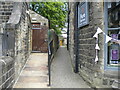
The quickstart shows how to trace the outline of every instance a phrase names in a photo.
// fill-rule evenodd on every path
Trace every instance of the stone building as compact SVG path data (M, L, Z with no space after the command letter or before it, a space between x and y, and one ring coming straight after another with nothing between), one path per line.
M48 36L48 31L49 27L48 23L48 19L42 16L31 10L29 10L30 17L31 21L32 29L32 38L31 42L32 40L31 47L32 45L31 49L32 47L32 52L36 52L47 53L48 48L47 50L48 46L47 42Z
M0 88L8 88L12 87L21 71L23 67L26 62L31 51L30 47L31 39L30 40L31 34L31 25L30 18L27 12L29 8L29 7L28 3L24 2L15 2L11 1L11 2L8 1L4 2L0 1Z
M42 25L46 25L44 26L49 27L48 23L48 19L44 17L39 14L38 14L35 12L31 10L29 10L30 17L31 19L31 23L40 23Z
M97 88L112 88L119 87L119 81L120 77L118 73L119 73L120 53L120 44L110 41L107 43L105 43L106 37L107 39L106 34L107 35L115 39L119 40L120 38L120 2L69 2L69 16L68 14L69 20L69 38L68 36L69 42L68 49L71 56L72 63L74 68L75 72L79 73L79 75L83 77L92 87ZM98 31L97 30L98 27L102 29L102 30L106 35L105 35L102 33L101 32L98 36L98 42L96 38L93 38L94 34ZM101 50L96 50L95 48L97 42ZM96 63L95 60L97 54L98 56L98 60Z

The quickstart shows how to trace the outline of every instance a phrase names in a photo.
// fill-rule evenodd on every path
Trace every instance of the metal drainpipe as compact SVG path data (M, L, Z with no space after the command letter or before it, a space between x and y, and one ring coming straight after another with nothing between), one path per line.
M69 50L69 13L70 15L69 6L69 1L68 4L68 22L67 35L67 50Z
M49 32L50 28L50 20L48 20L49 27L48 32L48 70L49 82L48 86L51 86L51 63L50 62L51 58L50 57L51 54L50 51L51 53L50 48L50 43L49 45L50 39L50 30Z
M51 68L50 59L51 61L50 54L50 46L48 46L48 72L49 78L49 82L48 86L51 86ZM48 43L48 45L49 45L49 44Z
M77 5L78 7L78 3L76 3L75 8L75 13L74 18L75 16L75 20L74 24L75 22L74 28L75 26L75 39L74 37L75 43L75 67L74 72L77 73L78 73L78 61L79 57L78 59L79 51L78 50L79 46L78 48L79 41L79 37L78 28L78 11L77 13L78 10Z

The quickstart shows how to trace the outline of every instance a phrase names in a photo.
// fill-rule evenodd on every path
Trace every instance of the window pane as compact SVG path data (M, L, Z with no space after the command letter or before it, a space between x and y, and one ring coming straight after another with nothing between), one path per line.
M109 28L113 28L120 27L120 1L118 2L109 2L108 5L108 26Z
M111 65L113 64L117 64L120 63L120 45L119 44L114 42L114 40L112 43L112 41L108 43L108 58L109 56L108 61L107 63ZM120 40L120 30L110 30L112 31L108 31L108 35L113 38L119 40Z

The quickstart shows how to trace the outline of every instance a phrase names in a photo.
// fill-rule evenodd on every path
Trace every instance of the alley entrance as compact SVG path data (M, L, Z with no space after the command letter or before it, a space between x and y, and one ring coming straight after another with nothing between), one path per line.
M40 23L33 23L32 26L32 51L35 52L47 53L47 35L46 37L47 34L47 30L46 26L41 26Z
M66 48L67 47L60 47L57 52L51 66L51 88L90 88L85 82L79 75L74 73L71 62L69 53L68 52Z

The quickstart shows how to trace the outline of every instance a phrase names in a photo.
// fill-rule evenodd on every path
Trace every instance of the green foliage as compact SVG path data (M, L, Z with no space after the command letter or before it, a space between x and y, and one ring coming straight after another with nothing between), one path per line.
M45 17L49 20L50 26L49 28L52 29L54 29L57 34L61 34L61 29L65 27L66 18L67 12L67 3L59 2L31 2L31 9L37 13Z

